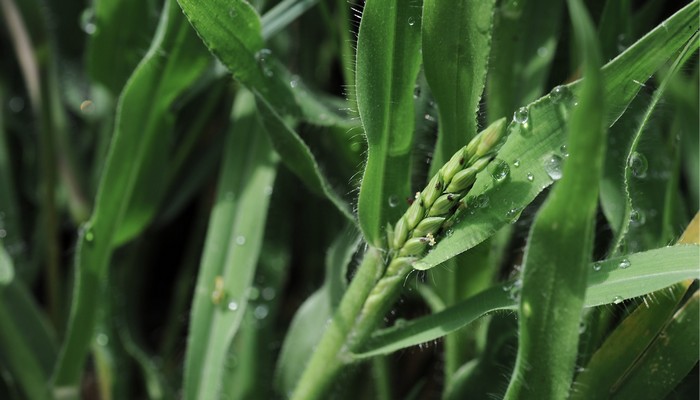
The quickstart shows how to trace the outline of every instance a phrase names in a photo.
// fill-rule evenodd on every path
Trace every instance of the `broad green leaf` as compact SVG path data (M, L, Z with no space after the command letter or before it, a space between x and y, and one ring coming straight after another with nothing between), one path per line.
M359 237L356 232L343 232L334 242L327 254L324 284L302 304L296 313L287 332L280 354L275 377L276 385L282 393L288 393L294 389L303 371L300 366L307 363L324 330L339 302L345 290L345 283L346 269L357 246Z
M216 202L210 218L210 223L195 290L185 365L185 399L216 398L221 390L221 380L228 350L245 312L262 242L264 227L268 209L269 193L275 178L276 164L275 156L257 118L253 96L248 92L242 92L235 101L233 128L228 139L222 172L220 176Z
M57 341L33 297L22 281L15 274L15 269L12 260L0 241L0 361L7 368L27 399L44 399L49 398L49 388L48 384L52 368L57 355Z
M700 292L696 291L676 314L650 346L620 386L614 388L614 394L610 397L617 400L648 399L656 399L663 398L669 394L693 368L698 363L700 347L698 337L698 325L700 321Z
M437 142L432 162L432 174L444 164L452 154L471 140L477 133L477 112L485 81L490 50L491 32L495 4L495 0L477 1L461 0L455 1L425 0L423 8L422 35L422 51L425 76L438 106L439 118L439 130Z
M699 275L697 268L697 260L700 255L700 248L696 245L677 245L590 264L588 268L588 286L584 303L584 307L592 307L608 304L613 304L659 290L686 279L697 279ZM373 339L356 357L363 358L384 354L439 338L468 324L485 314L499 310L513 310L517 308L516 298L511 294L513 281L501 286L491 288L440 312L408 322L402 325L380 330L374 334ZM620 268L622 260L630 267Z
M301 86L295 90L303 94L295 95L291 89L293 78L278 64L270 50L264 48L260 17L247 1L241 0L230 1L224 0L179 0L181 8L208 48L233 74L234 78L243 84L256 94L266 127L273 145L280 155L283 162L314 192L329 199L349 220L354 220L347 203L340 198L331 188L326 178L321 172L313 155L308 147L294 131L288 127L286 117L290 116L299 117L305 111L312 115L324 106L310 100L310 96L304 96ZM334 112L326 112L329 120L333 120ZM311 123L317 118L310 117Z
M494 16L493 41L491 48L490 71L487 87L487 108L489 121L494 121L502 117L509 116L519 107L534 101L544 93L547 77L551 68L559 39L563 6L564 2L557 0L534 0L524 1L509 0L501 2Z
M505 398L512 399L565 398L569 393L578 347L579 326L586 288L587 269L592 257L599 182L605 157L606 131L604 124L603 82L600 70L601 58L596 35L588 12L580 0L569 0L567 4L578 46L583 52L584 75L579 94L579 104L572 110L567 143L569 155L564 165L562 180L556 183L536 217L529 234L522 270L522 291L519 303L519 342L515 368Z
M418 269L429 269L460 253L469 249L491 236L501 227L515 219L520 211L526 206L545 188L553 182L545 168L545 162L553 155L563 157L561 146L566 145L565 128L570 108L566 106L567 102L557 100L568 94L567 87L575 94L579 91L580 83L576 82L527 106L528 112L517 117L526 123L513 122L508 128L510 136L499 152L498 158L509 164L510 175L505 182L496 185L487 170L480 174L467 200L468 209L460 214L461 221L456 223L450 236L442 238L429 254L413 266ZM668 19L603 68L604 88L608 109L605 121L608 126L613 124L625 110L630 101L635 97L641 87L633 81L645 80L658 69L685 44L698 28L698 2L694 1ZM482 195L478 200L475 195Z
M97 0L93 3L92 8L85 11L83 17L87 19L83 28L94 32L89 37L87 49L87 65L88 71L94 83L98 83L106 87L113 96L117 96L142 57L141 50L149 45L148 41L155 27L152 15L154 3L150 1ZM139 29L124 29L124 21Z
M410 161L414 135L413 102L414 87L420 64L420 34L421 30L420 1L412 2L393 0L370 0L365 3L358 38L356 61L356 94L359 113L368 143L367 157L358 202L359 222L366 240L374 246L383 247L385 227L389 223L395 222L404 210L402 199L411 194L410 179Z
M159 27L150 50L134 72L121 96L115 131L101 178L92 215L80 233L76 253L76 278L70 320L65 342L54 375L55 385L57 392L66 392L68 397L77 396L76 387L79 381L88 343L93 334L98 305L95 300L102 284L106 284L106 273L114 246L140 232L153 217L158 204L147 196L158 194L164 185L159 179L169 149L163 145L173 124L170 108L173 102L204 69L209 62L209 57L174 1L165 4Z

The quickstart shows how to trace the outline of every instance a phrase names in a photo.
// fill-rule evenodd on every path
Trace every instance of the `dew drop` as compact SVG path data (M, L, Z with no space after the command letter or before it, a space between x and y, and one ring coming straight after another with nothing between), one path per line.
M265 305L257 305L254 310L254 314L255 318L261 320L267 317L269 313L269 308Z
M239 305L238 304L236 301L230 301L227 306L228 310L233 311L239 310L238 309Z
M562 85L554 87L549 95L549 96L553 103L558 104L566 104L572 99L572 95L570 90L567 86Z
M595 262L593 265L593 270L597 272L601 270L602 268L602 263L600 262Z
M529 112L527 108L525 107L520 107L519 109L514 112L513 119L515 122L522 125L527 124L529 117Z
M256 60L264 75L268 77L272 77L274 73L269 64L270 60L269 59L272 54L271 50L267 49L260 49L255 55Z
M80 26L83 31L89 35L91 35L95 33L97 29L95 22L95 15L92 7L86 9L81 13L80 20Z
M23 110L25 106L25 102L23 98L21 97L16 96L11 98L8 102L8 106L11 112L18 113Z
M514 223L518 218L521 211L521 209L516 207L512 208L506 212L506 218L510 223Z
M276 294L276 290L272 287L267 287L262 290L262 298L265 300L269 301L275 298Z
M628 160L628 166L633 176L637 178L645 178L647 174L648 166L648 161L644 155L635 151L630 156Z
M625 258L626 259L622 259L619 263L618 266L620 269L624 269L629 268L631 264L629 260Z
M454 234L454 230L452 229L447 229L449 230L445 231L444 236L446 237L450 237Z
M516 169L517 168L520 166L521 162L519 159L515 159L517 160L514 160L513 165Z
M620 296L615 296L614 298L613 296L612 303L614 304L618 304L622 303L624 299Z
M505 180L508 176L510 172L510 168L506 162L502 160L497 159L494 163L491 171L491 175L496 182L501 182Z
M474 203L477 208L484 208L488 206L489 204L489 197L484 194L480 194L474 199Z
M296 75L293 75L291 78L290 83L289 83L291 88L293 89L298 87L300 77Z
M560 151L563 157L569 157L569 154L567 145L563 145L560 147Z
M413 94L414 99L418 99L420 97L421 93L421 88L419 85L415 85L414 87Z
M391 195L388 199L388 203L391 208L393 208L397 206L399 202L398 197L395 195Z
M95 238L93 237L95 236L93 231L92 228L87 228L85 231L84 237L87 242L89 243L93 242Z
M530 173L527 173L526 178L529 182L533 182L534 180L534 174Z
M104 346L108 345L109 341L109 337L106 334L102 333L98 333L95 338L96 342L99 346Z
M240 246L244 245L246 243L246 239L245 236L240 235L235 238L235 243Z
M643 225L646 221L646 217L643 211L635 209L632 209L630 215L630 221L631 225L637 227Z
M552 180L556 181L562 178L562 167L563 161L561 157L555 154L553 154L546 158L544 164L544 168L546 173Z
M408 23L410 26L414 26L415 24L415 18L413 17L409 17L408 19Z

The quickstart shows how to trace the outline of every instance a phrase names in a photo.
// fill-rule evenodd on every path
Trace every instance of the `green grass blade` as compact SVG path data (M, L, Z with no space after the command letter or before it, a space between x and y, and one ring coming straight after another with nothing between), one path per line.
M155 28L151 1L98 0L94 2L92 10L84 11L93 15L95 21L85 22L91 25L87 29L94 31L89 37L87 49L87 64L88 72L94 83L98 83L106 87L114 97L118 95L142 57L141 51L149 45L149 40ZM124 21L140 29L124 29Z
M104 284L109 261L115 244L125 240L140 232L153 217L157 204L145 196L165 186L157 179L163 172L163 159L169 152L164 144L174 121L170 110L173 102L203 70L209 64L209 56L174 2L166 2L158 32L148 53L134 73L121 96L115 132L99 186L92 215L79 236L76 258L76 279L69 327L54 376L56 387L75 387L79 381L88 343L92 336L98 305L95 301L100 285ZM161 56L163 52L170 54L167 59ZM77 395L71 388L66 392Z
M262 29L262 34L265 39L267 39L273 36L282 30L288 25L295 20L310 8L314 6L320 0L284 0L276 5L261 17Z
M48 384L53 364L57 355L57 342L44 316L40 313L38 305L24 285L15 274L15 269L11 258L0 241L0 359L24 393L27 399L49 399L49 388Z
M266 97L256 92L257 102L262 121L275 149L277 150L286 166L296 174L306 185L313 192L328 199L348 220L354 222L355 218L349 208L348 203L337 194L321 171L310 149L268 101Z
M410 161L414 132L414 110L413 101L414 87L420 64L420 34L421 30L420 1L412 2L393 0L369 0L364 7L358 38L356 64L356 93L358 108L368 143L367 159L362 180L358 202L358 212L360 225L367 241L375 246L383 247L385 226L397 220L404 210L403 199L411 194L410 179Z
M274 147L279 153L283 162L313 191L322 196L326 197L350 220L354 219L347 203L340 198L332 189L326 178L321 172L315 159L309 148L293 130L282 119L288 116L301 117L304 111L313 114L324 107L318 104L309 105L310 100L308 96L299 95L300 101L292 92L290 86L291 77L276 61L270 50L264 48L260 17L252 7L245 1L208 0L204 1L180 0L180 6L210 51L233 73L234 77L253 91L260 100L259 107ZM311 115L308 119L315 120L315 116ZM305 106L300 108L298 101ZM325 115L334 116L330 112Z
M239 95L234 107L234 126L226 146L226 154L218 189L216 203L212 212L194 297L185 366L185 399L216 398L221 390L221 379L228 350L245 312L262 242L270 189L274 181L276 169L275 157L257 118L253 97L249 92Z
M538 213L531 229L525 253L522 274L522 291L519 307L519 344L515 367L505 399L566 398L571 384L576 357L580 322L586 288L587 268L592 256L599 183L605 157L606 131L604 124L603 82L600 70L601 58L596 35L587 10L579 0L568 0L568 6L576 39L583 52L584 76L579 94L579 104L572 112L569 128L568 147L570 154L564 166L562 179L554 187Z
M426 0L423 7L422 40L422 49L425 76L438 107L439 115L439 132L430 175L434 174L447 160L455 152L474 137L478 131L476 114L484 87L490 50L491 32L495 4L495 0L479 1L454 1Z
M651 345L626 378L621 387L617 388L611 398L617 400L630 399L660 399L668 395L692 369L698 362L700 349L698 337L698 326L700 322L700 292L696 291L684 305L675 314L672 319Z
M613 246L613 251L619 251L623 241L628 235L633 224L655 223L657 230L646 226L645 230L653 230L659 233L663 232L661 216L652 220L651 215L649 221L641 221L642 217L646 220L645 209L650 210L654 206L649 202L656 200L661 210L665 209L664 203L668 178L648 177L649 159L641 152L640 143L645 132L649 130L650 122L660 100L673 76L678 73L685 61L696 52L700 43L696 33L676 59L669 73L655 92L634 133L628 150L618 167L624 169L623 180L621 187L624 191L624 208L621 220L622 224L620 228L616 229L617 234ZM657 164L670 161L662 159L660 148L663 149L663 143L661 138L656 137L652 139L656 141L649 150L653 163L651 167L661 169ZM638 199L633 199L633 193L650 191L662 197L654 200L651 195L640 200L648 203L643 205L638 204ZM636 214L633 222L632 217L633 210ZM650 238L653 242L653 234L647 234ZM657 137L662 133L657 131ZM633 247L631 251L639 250Z
M668 287L670 294L665 291L648 295L640 305L627 317L621 323L606 339L602 346L594 353L590 361L576 378L572 388L572 399L579 400L595 398L604 398L614 391L613 388L623 381L629 370L635 362L659 333L672 316L689 285L679 285Z
M478 176L471 193L482 194L481 198L467 198L468 211L462 213L462 221L456 223L450 236L442 238L429 254L413 267L420 269L429 269L460 253L470 249L495 233L501 227L508 223L545 188L553 182L544 167L545 159L554 154L561 158L561 146L566 145L565 128L569 110L563 103L555 101L559 96L548 95L529 105L525 124L512 123L508 128L510 136L499 152L498 158L510 165L510 176L499 185L495 185L492 177L486 170ZM605 98L608 105L606 124L611 125L616 121L639 91L640 86L633 81L645 80L658 69L685 44L698 28L698 2L694 1L668 19L603 68ZM575 93L579 90L579 82L567 86ZM520 167L513 166L517 159ZM488 207L478 207L486 202Z
M700 248L696 245L678 245L607 260L603 262L588 264L588 286L584 303L585 307L592 307L608 304L620 303L624 300L644 295L664 288L686 279L698 279L697 260L700 255ZM439 338L468 324L485 314L499 310L514 310L517 306L515 299L509 292L513 282L500 286L491 288L440 312L408 322L404 325L383 329L374 334L372 340L357 357L363 358L384 354ZM620 268L621 260L629 261L630 268Z
M541 0L519 1L501 1L494 18L493 40L490 64L490 73L487 88L487 105L489 122L499 118L509 116L520 106L530 103L542 95L545 88L546 80L553 61L559 38L562 13L564 2L556 0ZM521 35L524 31L528 32L526 39Z

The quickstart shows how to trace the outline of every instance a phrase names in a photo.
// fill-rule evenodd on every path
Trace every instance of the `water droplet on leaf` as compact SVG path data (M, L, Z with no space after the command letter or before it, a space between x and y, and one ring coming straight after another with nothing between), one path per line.
M622 303L624 299L620 296L616 296L612 299L612 303L614 304L618 304Z
M632 209L630 215L630 221L631 225L636 227L639 226L643 225L646 221L646 217L643 211L635 209Z
M545 171L552 180L556 181L562 178L563 161L561 157L555 154L553 154L545 159L544 166Z
M410 26L414 26L415 24L415 18L413 17L409 17L408 19L408 23Z
M265 76L270 77L274 75L274 73L270 65L270 58L272 54L271 50L267 49L260 49L255 55L256 60L260 68Z
M505 180L508 176L510 172L510 168L505 161L496 159L493 164L491 171L491 175L496 182L501 182Z
M633 152L630 156L628 160L628 166L633 176L637 178L642 178L646 177L647 173L648 166L648 162L646 158L643 154L637 152Z
M593 265L593 270L596 271L596 272L601 270L602 268L602 263L600 262L595 262Z
M631 264L629 260L625 258L626 259L623 259L619 262L618 267L621 269L625 269L629 267L630 267Z
M563 157L569 157L569 154L567 145L563 145L560 147L560 151Z
M521 162L519 159L517 159L513 162L513 166L517 168L520 166Z
M244 245L246 241L246 240L245 236L240 235L235 238L235 240L236 244L240 246Z
M516 123L524 125L525 124L527 124L529 117L529 112L527 108L525 107L520 107L519 109L514 112L513 119Z
M238 303L234 301L230 301L227 306L228 310L233 311L239 310L238 309Z
M558 104L564 104L569 103L572 98L571 92L568 86L560 85L553 88L549 95L549 96L553 103Z
M533 182L534 180L534 175L531 173L527 173L526 178L529 182Z
M398 197L394 195L390 195L392 196L389 196L388 201L389 206L393 208L397 206L399 202Z

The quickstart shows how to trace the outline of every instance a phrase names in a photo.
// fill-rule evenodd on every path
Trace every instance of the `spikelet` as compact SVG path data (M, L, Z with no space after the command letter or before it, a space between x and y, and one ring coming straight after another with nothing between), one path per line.
M506 120L504 118L495 122L477 135L465 146L455 153L447 163L436 173L422 192L416 193L414 202L388 233L389 246L393 256L385 275L391 275L422 256L427 248L435 244L435 236L443 226L444 222L456 212L461 200L467 193L475 181L478 173L483 170L493 157L501 144L506 130Z

